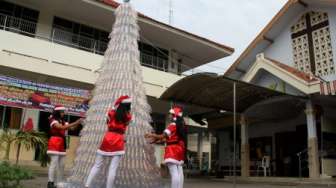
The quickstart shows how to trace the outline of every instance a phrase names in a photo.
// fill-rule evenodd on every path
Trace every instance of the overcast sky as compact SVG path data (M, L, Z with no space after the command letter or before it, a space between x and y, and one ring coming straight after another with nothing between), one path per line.
M199 67L197 71L207 71L219 73L223 73L237 58L247 46L265 26L286 2L288 0L173 0L173 14L172 25L190 32L212 40L229 46L235 48L235 52L232 56L213 62L201 67ZM136 10L159 21L167 23L169 22L169 0L130 0ZM117 2L122 2L121 0Z

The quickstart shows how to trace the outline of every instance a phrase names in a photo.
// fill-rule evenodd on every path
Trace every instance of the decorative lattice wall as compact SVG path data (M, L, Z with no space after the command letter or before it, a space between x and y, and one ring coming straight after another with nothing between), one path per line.
M318 76L326 76L331 74L335 74L333 56L330 34L329 27L328 14L323 12L316 12L312 11L303 15L291 28L294 65L298 70L303 71L307 73L312 73Z

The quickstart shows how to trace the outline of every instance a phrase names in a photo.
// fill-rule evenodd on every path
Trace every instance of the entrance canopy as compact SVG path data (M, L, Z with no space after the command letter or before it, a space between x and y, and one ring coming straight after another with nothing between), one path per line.
M205 107L233 112L234 111L233 96L233 88L234 82L236 85L236 110L238 113L242 113L246 110L253 105L265 100L276 97L285 96L296 98L303 98L296 96L290 95L269 89L251 84L236 80L231 79L223 76L218 76L214 74L204 73L200 73L192 75L180 80L174 84L164 92L161 96L161 100L168 100L181 103L198 105L204 107Z

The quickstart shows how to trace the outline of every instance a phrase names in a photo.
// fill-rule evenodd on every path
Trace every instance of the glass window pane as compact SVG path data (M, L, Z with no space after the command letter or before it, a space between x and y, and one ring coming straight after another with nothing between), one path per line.
M22 14L22 18L26 20L28 20L36 23L37 22L39 13L36 11L30 9L24 8Z
M20 129L21 126L22 110L21 108L7 107L6 108L5 113L4 128L16 129Z
M152 123L151 124L155 132L155 133L159 134L163 133L163 130L164 132L166 121L165 123L166 118L165 114L153 113L151 115L152 119Z
M92 27L84 26L86 25L81 25L80 30L80 35L82 35L88 37L92 37L93 39L94 29Z
M72 31L72 26L73 26L72 22L69 21L58 17L55 17L54 20L54 27L55 27L68 30L68 31Z
M109 34L108 32L102 31L100 32L100 36L99 40L106 42L110 41L109 40L108 38Z
M0 12L1 14L12 15L14 9L14 5L10 3L4 1L0 1Z
M21 124L22 112L23 110L20 108L12 108L11 111L11 116L9 126L10 129L19 129L21 128Z
M4 115L5 110L4 112L4 106L0 106L0 128L4 127L3 126L2 124Z
M75 136L79 136L79 134L83 127L84 126L80 125L74 128L75 129L71 129L68 131L68 135ZM73 116L70 115L69 122L70 123L74 122L81 117Z
M11 112L11 108L10 107L6 107L5 110L5 114L3 128L8 128L9 126Z
M39 117L38 128L39 131L42 132L49 134L49 128L50 130L49 125L50 127L49 122L49 118L51 115L51 113L50 112L40 111Z

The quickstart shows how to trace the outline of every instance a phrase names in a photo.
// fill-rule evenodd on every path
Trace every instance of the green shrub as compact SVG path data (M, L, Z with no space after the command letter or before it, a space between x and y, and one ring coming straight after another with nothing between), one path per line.
M3 188L19 188L21 187L20 182L22 180L26 180L33 179L33 175L31 171L29 170L16 165L12 165L7 162L0 162L0 187Z

